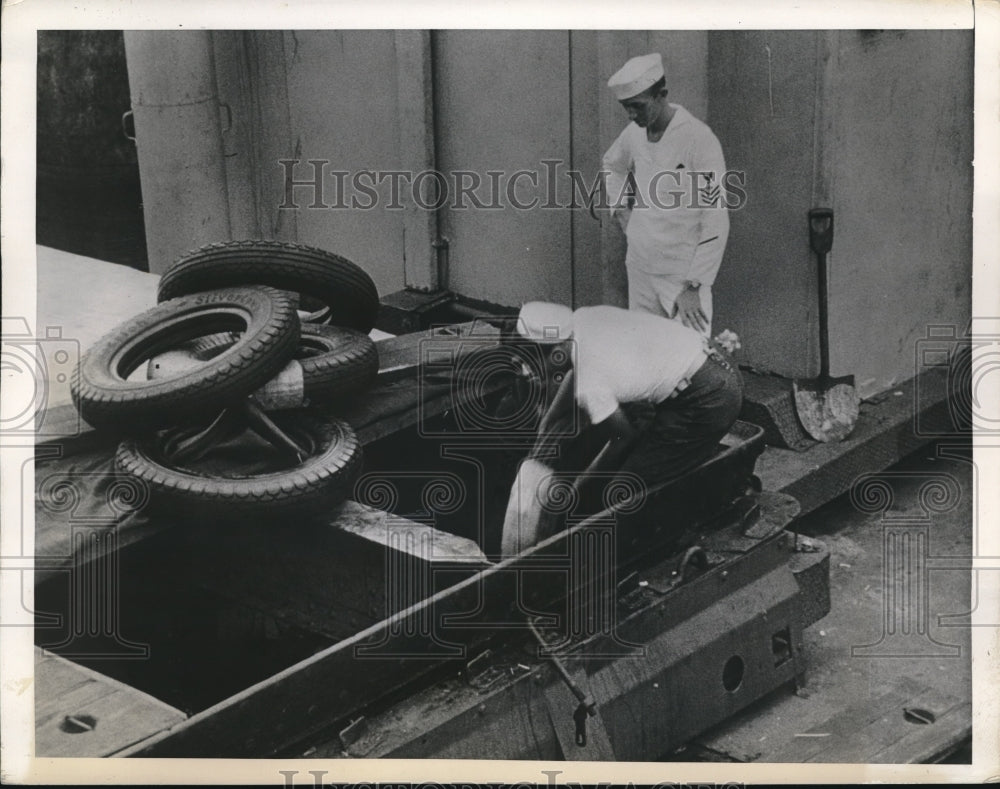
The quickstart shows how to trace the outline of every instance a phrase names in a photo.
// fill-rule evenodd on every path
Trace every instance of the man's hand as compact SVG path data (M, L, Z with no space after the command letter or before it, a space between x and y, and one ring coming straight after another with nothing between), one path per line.
M616 471L621 465L627 454L632 448L639 435L620 406L611 415L594 427L596 435L606 443L586 468L578 476L572 485L579 491L585 486L595 473L601 472Z
M702 308L699 289L686 286L678 296L676 302L677 314L684 325L703 333L707 331L709 324L707 317Z

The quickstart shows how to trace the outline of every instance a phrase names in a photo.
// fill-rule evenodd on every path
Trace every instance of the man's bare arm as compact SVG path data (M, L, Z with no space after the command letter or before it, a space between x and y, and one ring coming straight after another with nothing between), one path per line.
M596 473L619 469L625 456L632 447L639 434L632 426L622 409L618 408L606 419L594 426L599 436L605 439L606 443L587 467L574 481L574 486L579 492Z

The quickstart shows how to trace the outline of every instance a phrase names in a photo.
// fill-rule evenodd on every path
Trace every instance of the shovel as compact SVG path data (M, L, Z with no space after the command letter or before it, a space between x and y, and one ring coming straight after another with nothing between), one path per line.
M547 513L548 491L553 479L554 469L541 461L531 458L527 458L521 463L514 481L505 516L501 540L501 556L505 559L518 554L550 535L545 530L545 520Z
M806 432L819 442L840 441L847 437L855 426L859 412L859 402L852 376L832 378L829 374L828 298L826 254L832 249L833 233L833 210L828 208L814 208L809 211L809 233L811 249L817 254L819 265L819 321L820 373L817 379L796 379L793 383L794 397L798 416Z

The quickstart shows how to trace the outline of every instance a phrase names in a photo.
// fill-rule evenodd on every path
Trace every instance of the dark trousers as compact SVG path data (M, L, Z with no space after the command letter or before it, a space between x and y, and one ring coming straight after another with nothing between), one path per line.
M651 420L624 461L620 471L638 475L649 487L678 477L702 463L715 453L719 443L737 419L742 405L742 380L737 367L718 352L713 352L694 376L686 389L657 405Z

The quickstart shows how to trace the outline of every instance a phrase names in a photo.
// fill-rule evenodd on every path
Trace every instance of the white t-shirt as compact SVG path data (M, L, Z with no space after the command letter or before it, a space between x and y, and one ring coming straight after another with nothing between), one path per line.
M573 336L575 343L575 380L577 401L587 412L593 424L597 424L609 417L622 403L645 401L658 404L671 395L681 380L700 355L705 353L704 339L700 333L677 322L649 313L608 306L579 307L574 313Z

